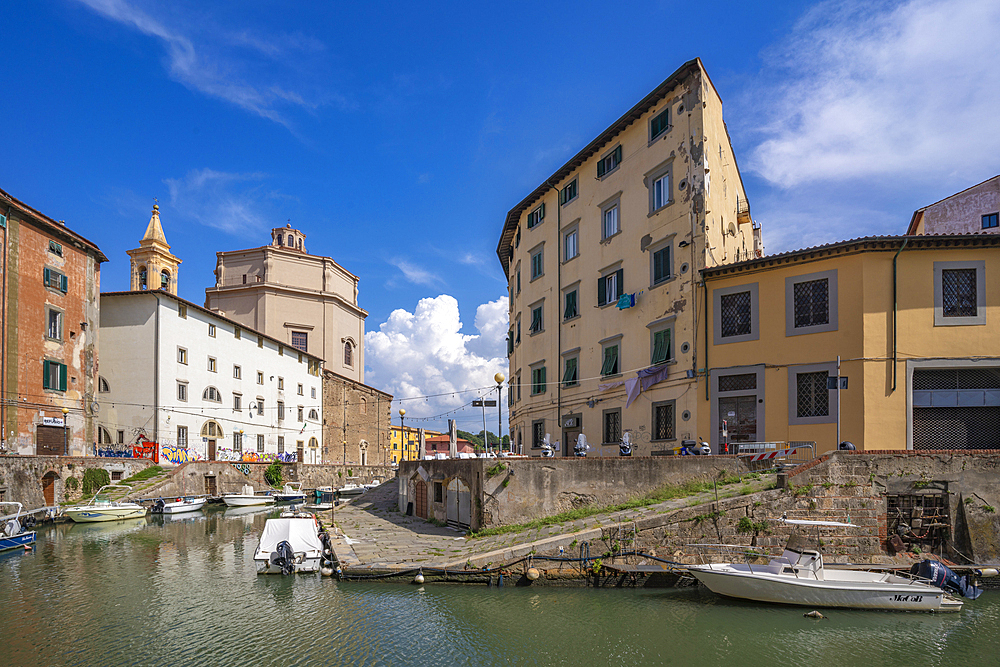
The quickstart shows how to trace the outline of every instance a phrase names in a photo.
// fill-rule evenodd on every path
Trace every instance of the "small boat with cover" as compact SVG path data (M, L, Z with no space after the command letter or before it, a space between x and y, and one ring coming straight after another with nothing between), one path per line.
M17 506L17 511L15 515L0 522L0 552L16 549L30 550L36 539L36 532L32 529L36 520L33 516L27 515L22 518L23 512L23 505L19 502L12 502L2 501L0 506Z
M241 493L229 494L224 494L222 497L226 505L230 507L240 507L273 504L275 500L274 496L264 495L256 495L253 485L243 485Z
M320 569L324 554L324 550L328 548L325 532L314 514L306 512L283 512L279 518L271 518L266 521L254 559L258 574L286 574L316 572Z
M112 521L144 517L147 512L146 508L134 502L122 500L114 502L105 491L113 488L127 489L126 497L132 490L132 486L113 484L102 486L95 495L85 504L67 507L63 511L63 515L78 523L86 523Z
M173 500L167 500L160 498L154 501L151 511L154 514L162 514L166 515L177 514L200 511L208 501L207 497L196 497L192 498L180 497Z
M302 486L301 482L286 482L281 492L273 493L276 502L293 502L304 501L305 495L301 488Z

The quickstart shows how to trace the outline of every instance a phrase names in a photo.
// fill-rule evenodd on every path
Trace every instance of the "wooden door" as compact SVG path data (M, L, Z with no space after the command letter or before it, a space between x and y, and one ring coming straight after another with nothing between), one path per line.
M205 493L210 496L216 496L217 492L216 477L214 476L205 476Z
M418 480L415 485L415 512L418 517L425 519L429 518L428 509L427 484L422 480Z
M208 460L212 461L216 460L216 440L210 439L208 442Z
M54 472L49 472L43 477L41 482L45 504L50 507L55 505L55 484L56 476Z
M305 463L304 454L304 441L297 441L297 462L301 463Z
M37 455L45 455L56 456L65 454L66 436L66 431L64 428L55 426L44 426L38 425L36 433L36 451Z

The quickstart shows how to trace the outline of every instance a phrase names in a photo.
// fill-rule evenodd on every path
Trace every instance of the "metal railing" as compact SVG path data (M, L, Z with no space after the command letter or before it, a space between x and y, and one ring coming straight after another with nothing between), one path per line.
M776 441L768 442L738 443L736 454L743 459L749 470L756 472L766 470L796 467L802 464L807 463L815 458L815 441Z

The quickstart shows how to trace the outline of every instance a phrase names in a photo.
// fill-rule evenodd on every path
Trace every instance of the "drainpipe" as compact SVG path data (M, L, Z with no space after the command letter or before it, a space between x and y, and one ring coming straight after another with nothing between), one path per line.
M159 345L160 333L160 297L154 294L155 303L154 332L154 415L153 425L154 435L153 440L158 443L160 442L158 434L159 420L159 409L160 407L158 398L159 388L159 359L160 349Z
M6 427L7 400L6 385L6 370L7 314L7 292L8 274L7 267L9 227L11 223L11 208L8 204L6 216L6 223L3 230L3 273L2 296L0 300L0 310L2 310L2 324L0 324L0 442L6 443L7 438Z
M905 248L910 237L905 237L901 246L894 256L892 262L893 296L892 338L892 377L890 394L896 390L897 382L897 326L898 296L897 273L897 259L899 255Z
M709 308L708 301L709 295L707 283L703 276L702 282L704 297L704 341L705 345L704 358L704 363L706 382L705 388L706 394L706 401L711 401L710 390L710 376L708 362L709 336L708 327L708 316Z
M562 390L561 341L563 313L563 306L561 288L562 249L561 222L562 190L549 183L549 187L556 191L557 225L556 249L557 255L557 275L556 310L557 342L555 376L557 380L557 404L556 413L557 431L560 441L563 441L562 434L561 391ZM579 295L576 302L579 310ZM563 443L564 449L567 443Z

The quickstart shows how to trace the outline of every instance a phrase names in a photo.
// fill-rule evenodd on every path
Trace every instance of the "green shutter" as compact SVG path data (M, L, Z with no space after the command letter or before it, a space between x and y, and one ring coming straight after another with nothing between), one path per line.
M67 387L67 368L65 364L58 364L59 372L59 391L66 391Z
M60 277L60 290L65 294L68 290L68 277L63 273Z
M540 384L540 388L539 393L544 393L546 390L546 368L542 366L539 370Z
M576 301L577 293L574 289L574 291L567 293L565 297L565 304L564 319L568 319L577 315L577 305Z
M619 269L616 273L617 277L616 284L617 289L616 298L621 297L624 292L623 283L623 269Z
M616 367L618 355L618 346L616 345L605 348L604 359L601 374L605 376L615 374L617 371Z
M43 273L43 281L45 286L48 287L50 282L50 276L51 272L49 268L44 268Z
M605 173L605 160L603 159L598 162L597 167L597 174L598 178L602 177Z
M598 279L597 287L598 295L598 305L601 306L605 305L607 303L606 296L606 289L605 284L606 278L602 278Z
M566 360L566 365L563 380L564 384L569 385L575 385L577 382L577 359L574 358Z
M664 362L669 359L670 336L670 329L662 330L654 335L654 348L651 363L656 364Z
M614 161L616 166L622 162L622 147L619 145L614 152Z
M545 216L545 205L546 204L542 203L539 208L539 213L538 217L540 222Z
M43 389L50 389L49 382L49 361L43 361Z

